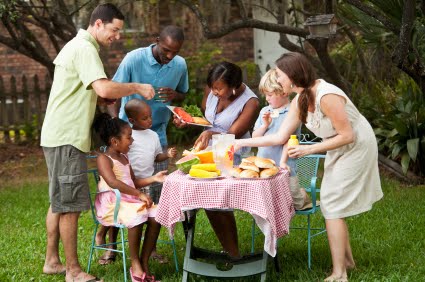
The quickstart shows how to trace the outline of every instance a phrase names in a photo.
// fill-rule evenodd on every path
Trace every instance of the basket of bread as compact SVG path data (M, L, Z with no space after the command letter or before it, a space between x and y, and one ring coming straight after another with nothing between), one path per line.
M266 158L251 156L252 157L243 158L240 165L237 167L235 167L231 170L230 175L236 178L269 178L275 175L279 172L279 168L275 164L274 160Z

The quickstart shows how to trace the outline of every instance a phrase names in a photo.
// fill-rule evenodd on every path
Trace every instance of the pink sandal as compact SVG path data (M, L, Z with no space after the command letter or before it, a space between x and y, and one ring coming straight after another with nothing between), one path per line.
M155 280L155 279L154 275L146 275L145 280L147 282L161 282L161 280Z
M144 272L142 276L137 276L133 274L132 267L130 267L130 273L132 282L144 282L148 281L146 279L146 273Z

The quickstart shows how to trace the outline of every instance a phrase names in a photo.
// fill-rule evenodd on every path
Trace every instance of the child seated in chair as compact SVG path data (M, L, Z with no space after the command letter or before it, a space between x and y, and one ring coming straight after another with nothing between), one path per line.
M152 125L152 112L150 106L144 101L137 99L131 99L125 106L125 111L129 121L132 125L132 136L134 141L130 147L130 151L127 153L136 178L150 178L154 172L154 162L161 162L175 157L178 154L176 148L168 148L167 152L163 152L158 134L150 129ZM146 186L142 188L145 192L149 194L154 201L158 202L160 191L154 191L155 187ZM168 263L168 258L156 252L156 245L150 257L161 263Z
M116 202L116 197L111 188L118 189L121 193L121 200L118 215L118 222L128 228L128 238L131 264L130 273L133 281L155 281L155 278L150 274L149 269L148 260L157 240L160 229L160 224L155 219L157 207L153 203L150 197L137 189L136 187L143 187L156 181L161 182L165 181L166 171L159 172L153 177L142 179L135 178L135 177L126 154L127 154L133 141L131 127L125 122L117 118L112 118L108 114L104 113L97 116L94 121L93 126L95 130L100 136L101 140L108 146L106 152L99 155L97 159L97 165L100 177L100 181L98 187L99 192L104 192L96 195L95 205L97 218L102 225L101 229L114 225L114 210ZM139 256L141 237L141 225L147 222L147 227L140 257Z
M269 105L262 108L258 118L254 126L252 137L257 137L276 133L279 129L281 124L285 119L288 113L290 106L290 102L288 94L285 94L281 86L277 81L276 69L270 69L260 80L259 88L260 92L264 95ZM295 160L288 158L287 148L281 145L275 145L277 146L259 147L258 150L257 156L272 159L283 168L290 170L290 185L291 195L293 199L295 209L299 210L308 208L311 202L311 201L304 189L299 187L298 182ZM293 133L299 136L301 131L300 127Z

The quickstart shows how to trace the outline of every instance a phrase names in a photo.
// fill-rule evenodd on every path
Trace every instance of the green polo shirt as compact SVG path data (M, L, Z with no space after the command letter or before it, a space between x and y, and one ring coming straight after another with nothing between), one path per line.
M85 30L80 29L77 35L64 46L54 61L55 67L54 78L49 98L41 134L41 146L46 147L56 147L64 145L71 145L84 152L88 152L90 149L91 136L90 131L95 112L97 100L97 96L90 84L97 80L107 78L99 54L99 45L91 34Z

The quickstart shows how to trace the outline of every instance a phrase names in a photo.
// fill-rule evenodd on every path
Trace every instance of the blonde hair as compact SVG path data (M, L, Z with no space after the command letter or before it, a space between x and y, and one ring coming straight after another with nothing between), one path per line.
M271 92L275 94L281 94L283 93L283 89L281 85L277 82L277 74L276 69L273 68L266 72L266 74L261 78L259 86L259 91L263 94L265 94L265 92Z

